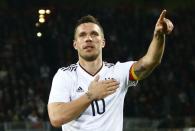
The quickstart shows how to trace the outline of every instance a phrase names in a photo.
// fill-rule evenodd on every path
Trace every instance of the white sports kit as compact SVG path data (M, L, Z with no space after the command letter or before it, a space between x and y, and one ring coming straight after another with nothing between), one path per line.
M119 87L116 92L108 96L103 99L93 101L87 109L76 119L70 122L63 125L62 128L63 131L123 131L123 109L125 94L127 93L128 87L137 85L138 81L129 81L129 71L134 61L130 61L123 63L118 62L115 64L103 62L102 67L96 75L100 75L100 80L115 79L120 83ZM95 77L86 72L78 63L71 65L67 67L60 68L55 75L53 79L52 86L49 98L49 103L58 102L64 102L66 103L77 99L88 91L88 87L91 81L93 81Z

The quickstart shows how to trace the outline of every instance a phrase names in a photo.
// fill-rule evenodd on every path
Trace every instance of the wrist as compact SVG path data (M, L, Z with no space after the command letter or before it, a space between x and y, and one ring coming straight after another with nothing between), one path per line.
M85 94L90 101L93 101L94 99L94 98L92 93L88 91L88 92L85 93Z
M154 38L160 39L164 39L165 37L165 33L155 31L154 34Z

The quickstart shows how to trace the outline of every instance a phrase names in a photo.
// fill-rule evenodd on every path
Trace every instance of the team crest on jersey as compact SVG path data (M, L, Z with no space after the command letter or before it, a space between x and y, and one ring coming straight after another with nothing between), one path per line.
M84 92L83 88L79 86L76 91L77 92Z

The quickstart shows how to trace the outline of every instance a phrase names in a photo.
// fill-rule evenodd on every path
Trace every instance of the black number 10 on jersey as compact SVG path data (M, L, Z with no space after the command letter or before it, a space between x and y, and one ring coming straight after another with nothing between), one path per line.
M105 103L104 99L100 99L102 100L96 100L92 101L91 105L92 107L92 113L94 117L96 114L103 114L105 111ZM99 104L102 104L102 108L101 110Z

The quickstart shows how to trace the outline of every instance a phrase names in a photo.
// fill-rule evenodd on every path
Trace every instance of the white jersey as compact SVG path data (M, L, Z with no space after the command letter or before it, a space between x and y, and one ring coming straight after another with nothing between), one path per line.
M136 86L137 81L129 81L129 72L130 68L134 62L131 61L123 63L118 62L114 64L104 62L102 67L97 74L100 75L100 80L115 79L120 83L119 87L115 93L106 97L106 98L97 101L97 100L93 101L89 107L76 119L70 122L63 125L62 126L63 131L122 131L123 127L123 109L125 94L127 93L128 87L132 86ZM94 80L95 76L93 76L88 73L77 63L65 68L60 68L54 77L51 90L49 99L49 103L58 102L64 102L66 103L74 100L85 94L88 90L88 85L89 87L90 82Z

